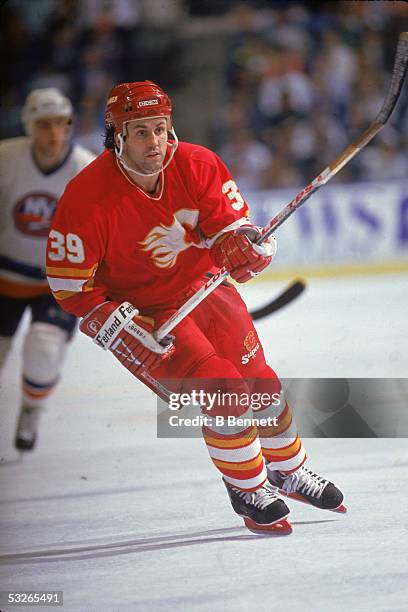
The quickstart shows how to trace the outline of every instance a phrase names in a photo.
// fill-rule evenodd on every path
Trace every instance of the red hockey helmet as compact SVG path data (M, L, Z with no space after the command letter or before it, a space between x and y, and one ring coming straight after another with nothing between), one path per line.
M152 81L125 83L117 85L111 90L107 102L105 114L105 121L107 125L113 125L116 133L123 133L123 124L128 121L148 117L166 117L168 125L168 129L171 129L171 115L172 109L171 100L163 90Z

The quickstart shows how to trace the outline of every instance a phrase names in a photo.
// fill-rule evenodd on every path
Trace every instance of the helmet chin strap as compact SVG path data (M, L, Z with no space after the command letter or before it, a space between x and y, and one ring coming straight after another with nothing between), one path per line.
M174 128L170 128L169 133L174 137L174 141L171 145L171 150L169 157L167 161L158 171L151 173L143 173L136 170L128 166L125 161L123 156L123 152L124 140L122 134L118 132L117 136L120 144L119 148L115 146L115 152L116 156L125 170L129 172L133 173L139 176L146 177L155 176L166 169L172 160L177 149L178 145L178 139L176 134ZM167 145L169 146L170 144L168 141Z

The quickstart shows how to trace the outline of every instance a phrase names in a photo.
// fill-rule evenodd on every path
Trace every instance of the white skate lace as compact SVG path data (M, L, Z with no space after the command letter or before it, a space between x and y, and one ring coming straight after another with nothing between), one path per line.
M253 492L249 492L243 491L235 487L231 487L245 502L259 508L263 510L265 508L278 498L275 492L265 486L264 486L259 489Z
M321 496L328 481L310 470L302 466L295 472L284 477L284 481L282 486L282 490L288 493L293 492L298 492L306 494L319 499Z

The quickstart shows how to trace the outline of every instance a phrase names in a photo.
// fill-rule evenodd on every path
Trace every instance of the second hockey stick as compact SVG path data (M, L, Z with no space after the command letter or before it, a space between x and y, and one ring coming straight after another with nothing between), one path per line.
M290 303L300 295L306 288L305 282L299 279L290 284L287 288L270 302L259 308L250 311L250 316L254 321L259 320L277 311Z

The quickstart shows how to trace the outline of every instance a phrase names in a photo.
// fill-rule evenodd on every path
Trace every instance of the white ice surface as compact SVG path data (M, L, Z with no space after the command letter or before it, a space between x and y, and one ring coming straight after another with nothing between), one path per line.
M41 423L40 438L36 451L20 460L11 445L17 418L20 334L3 375L1 427L0 508L0 589L64 590L64 612L155 611L323 611L406 611L408 598L408 439L306 439L311 466L334 480L345 491L349 514L340 516L291 502L293 534L287 537L259 537L248 532L232 510L223 487L200 439L156 439L154 397L115 363L113 359L79 335L71 348L62 380ZM406 377L408 372L407 343L407 276L310 282L305 294L291 305L257 325L270 362L281 376L376 377ZM244 292L250 306L260 305L283 288L283 284L259 284Z

